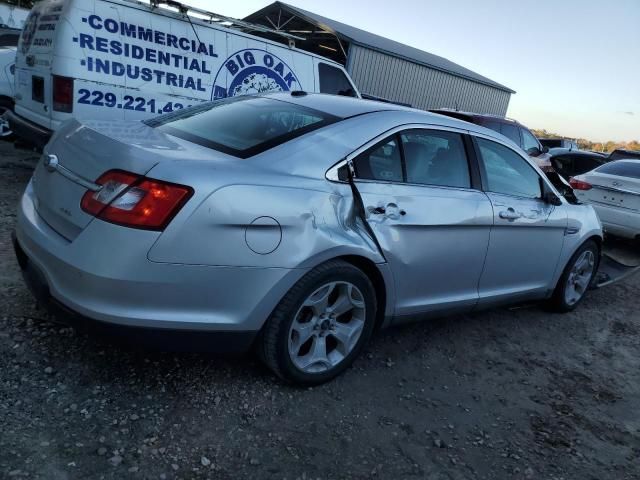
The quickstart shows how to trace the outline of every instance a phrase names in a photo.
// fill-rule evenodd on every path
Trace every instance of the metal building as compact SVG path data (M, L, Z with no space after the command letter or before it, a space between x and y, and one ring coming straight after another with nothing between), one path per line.
M511 94L516 93L507 87L441 57L321 16L278 1L246 17L246 20L297 35L305 39L296 41L296 47L325 56L344 65L364 95L410 105L421 109L446 108L504 116L507 111ZM277 37L255 32L281 42Z

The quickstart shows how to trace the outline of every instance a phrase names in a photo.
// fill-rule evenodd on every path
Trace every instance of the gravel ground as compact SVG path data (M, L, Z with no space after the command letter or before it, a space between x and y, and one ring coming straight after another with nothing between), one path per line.
M513 479L640 479L640 276L590 294L581 307L570 315L552 315L537 307L501 310L434 321L388 330L377 336L355 366L330 384L308 390L284 386L253 358L224 359L203 355L137 351L83 335L47 321L24 286L9 243L16 205L35 161L35 155L0 142L0 477L56 479L96 478L335 479L346 478Z

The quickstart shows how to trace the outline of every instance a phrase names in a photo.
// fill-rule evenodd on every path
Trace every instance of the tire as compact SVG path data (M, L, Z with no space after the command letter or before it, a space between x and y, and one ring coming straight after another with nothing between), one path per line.
M5 141L12 141L15 139L15 135L8 129L8 122L5 126L5 122L0 118L0 140ZM0 117L8 110L13 110L11 103L10 103L3 99L0 99Z
M367 343L374 329L377 305L374 287L368 277L359 268L340 260L332 260L313 269L295 284L279 303L265 325L258 343L259 356L276 375L288 382L307 386L321 384L334 378L351 365ZM344 313L339 313L347 308L351 308ZM324 344L324 358L321 353ZM326 298L326 308L322 306Z
M561 313L565 313L575 310L583 300L586 293L595 280L599 264L600 256L600 250L596 242L592 240L588 240L573 255L565 268L561 277L548 304L549 308L553 311ZM593 259L593 263L589 265L587 269L579 269L579 272L574 271L578 263L585 259L585 255ZM576 281L581 278L575 274L589 269L591 269L590 278L586 282L586 277L582 275L582 286L578 289ZM572 292L580 296L576 299Z

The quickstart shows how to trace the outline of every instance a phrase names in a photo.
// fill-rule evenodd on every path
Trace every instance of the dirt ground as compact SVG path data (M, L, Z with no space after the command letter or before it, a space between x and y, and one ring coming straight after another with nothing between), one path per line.
M389 478L394 479L640 479L640 275L603 290L593 291L574 314L552 315L537 307L508 309L427 322L389 330L378 335L352 369L332 383L311 390L284 386L253 358L223 359L205 355L137 351L83 335L48 322L23 284L9 241L17 203L37 157L0 142L0 478L93 479L147 478L152 479L317 479Z

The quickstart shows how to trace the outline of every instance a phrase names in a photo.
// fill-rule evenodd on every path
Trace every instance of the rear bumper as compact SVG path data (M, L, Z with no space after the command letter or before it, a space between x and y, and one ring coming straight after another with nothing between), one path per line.
M247 352L253 344L257 335L256 331L207 331L183 329L163 329L128 326L100 321L87 317L69 308L51 296L45 276L40 270L29 258L20 245L14 232L12 236L15 254L21 269L23 277L29 289L37 300L38 304L54 316L57 321L98 337L104 337L117 340L125 344L133 346L142 346L172 351L211 352L222 354L231 354Z
M52 135L52 131L41 126L24 118L9 110L4 113L3 118L9 122L9 125L13 133L22 140L33 145L41 150L48 142Z
M634 212L614 207L610 207L600 203L592 203L603 225L603 228L606 233L625 238L634 239L640 236L640 212Z
M33 191L30 183L19 206L16 230L16 253L23 269L25 279L36 297L47 306L63 306L65 321L87 323L119 329L129 335L146 337L148 331L159 331L173 338L202 335L204 343L209 336L222 339L222 346L216 340L208 350L228 352L227 343L245 347L252 341L284 294L306 273L306 269L257 268L222 267L160 263L148 261L147 254L159 233L116 227L96 219L71 242L58 235L36 212L32 197Z

